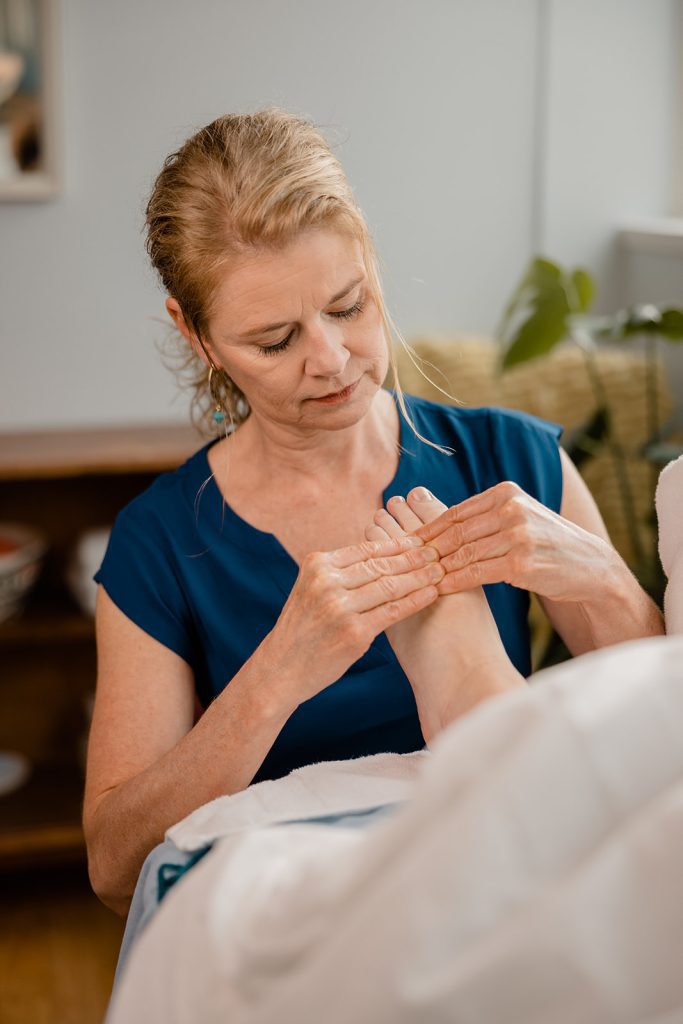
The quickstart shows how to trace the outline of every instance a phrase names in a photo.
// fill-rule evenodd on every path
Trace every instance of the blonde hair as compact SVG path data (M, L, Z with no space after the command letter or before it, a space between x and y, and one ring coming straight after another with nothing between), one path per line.
M146 210L147 252L168 294L177 300L186 323L203 347L209 366L184 341L179 369L189 377L185 384L194 391L191 407L192 421L205 432L211 423L211 407L219 403L225 407L234 428L249 416L248 400L223 369L214 367L205 346L221 271L232 261L260 247L282 247L308 228L328 226L349 234L360 242L370 289L380 311L399 408L417 436L427 444L411 422L399 382L392 342L392 331L399 337L386 310L378 270L377 257L368 227L340 164L316 126L281 109L270 108L251 114L225 114L197 132L167 158L154 184Z

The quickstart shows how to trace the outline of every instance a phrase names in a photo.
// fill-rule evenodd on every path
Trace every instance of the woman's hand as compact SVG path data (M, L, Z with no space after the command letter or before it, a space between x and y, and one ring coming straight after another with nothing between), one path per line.
M411 536L363 543L329 552L314 552L303 560L297 580L275 626L261 646L281 684L278 694L295 707L341 677L348 668L365 653L376 636L389 626L425 608L438 598L436 585L444 576L436 553Z
M625 568L613 547L604 539L552 511L526 493L516 483L505 481L450 508L435 520L417 529L415 533L439 552L446 575L439 585L439 594L450 594L486 584L505 582L558 602L579 602L593 599L616 572Z

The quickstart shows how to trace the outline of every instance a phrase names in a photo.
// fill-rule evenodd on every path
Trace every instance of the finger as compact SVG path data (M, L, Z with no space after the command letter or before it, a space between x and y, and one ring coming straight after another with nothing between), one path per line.
M350 565L339 571L338 579L342 586L348 590L352 590L385 577L398 577L406 573L411 573L438 560L438 554L433 548L424 546L390 556L380 556Z
M328 564L338 568L343 568L354 563L364 561L370 558L390 556L414 548L420 548L422 544L421 539L410 536L404 535L400 537L388 538L386 540L370 541L337 549L327 554Z
M416 529L423 524L433 521L447 511L447 506L433 495L429 490L423 487L418 487L411 490L407 496L407 502L416 523L411 529Z
M435 585L443 579L445 572L438 562L398 575L384 575L374 581L346 591L346 608L352 612L365 612L377 607L400 600L412 592L431 585Z
M504 582L512 583L509 559L505 557L501 557L473 563L461 569L447 573L437 586L440 595L444 595L456 593L486 585Z
M455 550L441 556L441 561L447 572L457 571L473 564L483 562L508 555L512 547L511 538L505 533L497 533L478 540L464 543ZM437 538L432 545L437 546L441 538Z
M463 522L452 522L448 517L451 509L432 522L429 526L436 526L443 522L441 530L434 538L427 538L426 542L435 547L442 557L446 556L464 546L488 537L492 537L502 533L510 524L510 519L503 516L499 507L491 511L471 518ZM419 529L416 534L424 539L423 530Z
M416 529L422 524L422 520L417 517L405 499L401 496L393 496L388 501L386 507L388 514L393 517L403 531L407 532L411 532Z
M404 597L390 602L364 613L361 618L375 637L376 636L395 623L407 618L432 604L439 596L436 586L428 585L411 593Z
M379 526L391 537L400 537L405 536L406 531L393 516L386 509L382 508L377 510L374 516L374 523Z
M475 516L490 512L512 497L520 495L522 492L518 485L508 481L504 481L451 507L443 515L444 523L437 519L432 523L426 524L417 531L417 535L426 541L435 538L449 523L462 523Z

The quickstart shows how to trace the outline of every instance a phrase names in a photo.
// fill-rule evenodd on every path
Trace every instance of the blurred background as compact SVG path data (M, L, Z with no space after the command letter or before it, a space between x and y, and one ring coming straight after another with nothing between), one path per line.
M388 304L400 329L421 355L445 373L449 391L465 404L503 403L562 422L566 441L600 505L616 544L653 594L659 586L651 496L659 468L683 443L683 0L348 0L339 6L328 0L117 0L0 0L0 869L5 925L0 933L0 1024L102 1020L123 926L89 892L80 822L84 753L95 675L92 580L115 512L162 471L177 465L204 442L189 426L189 398L162 362L159 347L166 337L164 297L146 260L142 230L146 198L166 155L196 129L221 114L276 104L315 120L335 147L373 232L383 263ZM560 281L580 284L581 311L606 318L587 350L565 320L550 329L533 316ZM540 619L535 625L535 665L563 656ZM439 400L446 399L401 359L404 388ZM518 327L528 321L527 348L519 359L516 328L502 316L513 298ZM501 373L501 354L518 353ZM525 306L518 287L526 272Z
M683 242L644 236L620 245L620 233L646 221L683 215L681 4L676 0L428 0L420 5L401 0L347 0L341 7L326 0L203 0L195 5L177 0L120 0L115 4L62 0L52 26L60 41L53 86L59 90L59 193L47 201L0 203L0 426L2 430L186 418L186 405L155 351L164 298L146 264L141 228L146 197L165 156L198 127L225 112L278 104L314 119L333 140L384 258L387 294L396 320L407 335L431 330L491 332L529 256L540 252L563 263L586 265L597 277L597 309L606 311L633 300L671 301L683 291ZM2 0L8 12L30 0Z

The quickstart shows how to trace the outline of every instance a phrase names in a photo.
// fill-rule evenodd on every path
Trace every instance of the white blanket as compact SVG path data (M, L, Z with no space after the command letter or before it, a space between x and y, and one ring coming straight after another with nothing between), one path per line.
M311 824L265 825L236 832L230 822L230 798L175 830L176 837L226 833L209 854L173 888L134 949L110 1009L109 1024L228 1022L235 1024L451 1022L470 1024L656 1024L683 1022L683 636L636 641L579 658L535 676L531 686L487 702L446 731L429 754L414 756L407 774L400 755L392 755L400 785L410 785L411 768L421 767L410 802L363 831ZM239 815L243 824L249 817L246 794L240 794ZM299 787L317 770L314 766L297 772ZM369 799L367 763L361 785Z

